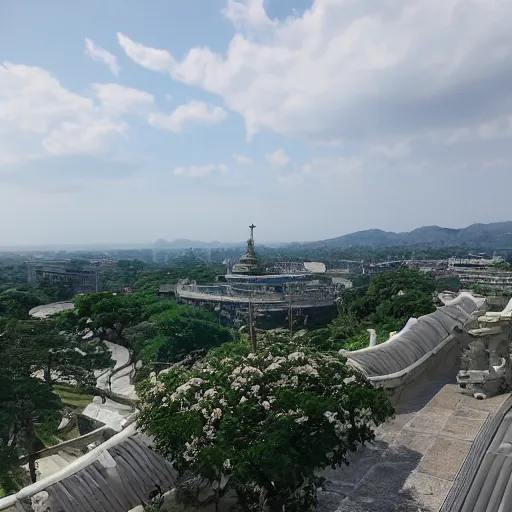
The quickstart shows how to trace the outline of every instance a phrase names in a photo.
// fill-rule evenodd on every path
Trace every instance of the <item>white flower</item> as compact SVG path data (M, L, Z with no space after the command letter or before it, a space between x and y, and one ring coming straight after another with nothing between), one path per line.
M231 468L231 464L230 459L226 459L223 464L223 466L225 469L229 469Z
M177 388L176 391L179 393L185 393L191 389L193 387L198 387L205 381L202 379L197 377L189 379L190 380L185 383Z
M305 356L306 355L302 352L295 352L288 355L288 360L293 361L304 358Z
M258 394L260 390L260 386L259 385L255 385L251 387L251 390L252 394L256 395Z
M215 396L217 393L217 391L213 388L211 388L206 391L205 390L204 397L206 398Z
M332 423L337 420L336 419L337 413L335 412L326 411L324 414L324 417L329 421L327 422Z
M302 366L296 367L292 369L293 372L299 374L305 374L313 376L319 376L318 371L309 364L307 364Z
M257 375L259 376L263 376L263 373L258 368L250 366L245 366L242 371L241 373L244 374L252 373Z
M249 353L247 357L247 359L256 359L258 356L254 353Z
M349 384L355 381L356 381L356 379L355 375L351 375L353 376L343 379L344 384Z
M296 423L301 424L305 422L309 419L307 416L302 416L298 418L295 421Z
M223 398L219 400L219 404L223 406L224 407L226 407L228 404L228 402Z
M156 372L151 372L149 378L150 376L150 381L152 385L156 384L157 380L157 376Z
M281 368L281 365L278 363L275 362L271 364L265 369L266 373L268 371L276 370Z
M242 370L242 368L241 366L237 366L232 372L230 377L232 377L236 376L240 374Z
M262 402L262 406L265 410L269 410L270 408L271 407L269 402L268 401L264 401Z
M222 410L219 408L215 408L212 413L211 418L215 420L219 420L222 416Z
M190 384L189 383L185 383L177 388L176 391L178 394L182 394L188 392L191 388Z
M246 402L247 400L248 399L244 396L241 397L243 398L241 398L239 403L241 403L241 404Z

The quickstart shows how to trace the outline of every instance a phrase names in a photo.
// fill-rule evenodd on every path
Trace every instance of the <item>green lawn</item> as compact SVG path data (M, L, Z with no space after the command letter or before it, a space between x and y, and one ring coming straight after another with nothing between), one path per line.
M79 388L71 386L59 384L54 386L53 391L61 397L62 402L66 405L74 407L79 407L84 408L91 403L93 399L92 395L85 392Z

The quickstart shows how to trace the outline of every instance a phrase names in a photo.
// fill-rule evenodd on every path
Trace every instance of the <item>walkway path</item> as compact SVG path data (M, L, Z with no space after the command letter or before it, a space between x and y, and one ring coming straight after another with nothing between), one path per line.
M318 510L324 512L435 512L439 510L478 432L488 416L495 413L509 395L504 395L481 401L461 394L460 389L455 383L455 370L448 374L440 375L428 383L417 383L398 406L395 419L379 427L375 443L357 451L349 467L326 471L325 476L331 481L326 485L327 491L320 494L320 504Z
M103 341L111 352L111 356L115 363L113 370L101 371L97 372L97 388L107 390L130 399L138 399L135 390L130 378L135 366L130 364L118 372L114 372L128 363L130 359L130 354L127 348L107 341ZM118 403L108 399L103 403L101 397L95 397L92 403L87 406L83 412L84 415L101 422L119 432L122 428L122 421L135 411L132 407Z

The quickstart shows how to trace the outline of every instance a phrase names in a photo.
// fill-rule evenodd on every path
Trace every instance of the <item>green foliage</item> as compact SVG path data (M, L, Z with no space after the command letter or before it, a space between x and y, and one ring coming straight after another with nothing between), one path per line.
M203 263L193 262L181 262L183 263L145 271L140 274L134 286L135 290L142 292L156 293L160 285L176 283L179 280L187 278L195 281L199 284L208 284L213 282L216 276L225 273L225 267L219 264L213 264L207 265Z
M386 272L378 275L373 278L368 289L368 295L376 301L380 302L392 299L401 291L407 295L413 294L424 294L431 295L435 290L435 282L431 277L416 270L410 269L401 269L391 272Z
M497 293L490 288L483 285L477 284L476 284L471 287L472 292L479 295L486 296L490 296L497 295Z
M157 297L149 295L131 293L121 294L117 294L107 292L74 297L74 302L75 308L74 312L60 317L63 322L74 321L80 325L84 326L87 319L92 319L92 327L99 329L112 329L120 339L121 338L125 327L132 326L144 321L147 317L146 307L160 300Z
M260 343L257 355L249 354L248 342L229 343L210 352L205 361L192 370L176 368L157 379L155 373L141 389L141 413L138 424L154 437L157 449L173 459L174 466L182 473L188 470L198 473L212 481L219 481L222 475L229 476L228 486L236 490L241 511L258 510L261 498L270 511L301 511L316 510L316 489L321 483L315 472L329 465L334 466L348 463L347 455L359 445L375 438L372 427L379 424L392 414L392 408L384 392L374 388L360 375L347 366L343 357L319 352L296 341L292 343L270 338Z
M100 279L101 289L114 292L120 292L124 290L124 288L132 288L142 273L148 266L147 264L139 260L120 260L110 266L103 268L100 274Z
M152 339L148 341L142 353L143 361L175 362L184 358L189 352L200 349L209 349L220 345L233 339L231 330L220 325L217 318L211 313L204 310L187 306L177 305L173 308L151 317L157 335Z
M436 287L436 283L434 279L416 270L401 269L374 276L367 287L362 286L344 291L341 299L340 312L339 316L329 325L328 329L308 334L309 343L321 349L328 350L356 350L368 346L369 339L368 328L374 328L378 334L378 341L384 341L388 338L389 332L402 329L409 318L422 316L435 311L433 296Z
M60 412L62 404L58 396L53 393L51 386L43 381L31 376L30 370L21 358L14 356L12 348L6 353L6 345L2 340L0 347L0 354L4 363L0 380L0 486L9 491L13 491L18 487L17 476L19 472L18 459L21 454L29 454L44 446L40 440L40 436L44 439L48 437L49 433L57 427L60 421ZM35 476L35 469L32 465L31 472Z
M102 343L78 341L73 337L61 335L54 320L29 320L9 318L2 322L0 334L0 357L3 362L2 372L0 376L0 461L0 485L7 490L15 490L19 481L19 472L18 459L21 454L31 454L47 445L55 443L54 435L61 420L62 399L54 392L53 385L56 380L72 382L85 387L95 385L94 370L104 368L112 364L109 353ZM29 461L31 476L35 479L35 468L33 461Z
M42 290L27 285L9 289L0 294L0 316L11 318L25 319L29 317L29 311L33 308L44 303L48 302L48 297L44 294Z
M493 267L500 270L511 271L512 271L512 264L508 262L504 261L502 262L498 262L491 265Z

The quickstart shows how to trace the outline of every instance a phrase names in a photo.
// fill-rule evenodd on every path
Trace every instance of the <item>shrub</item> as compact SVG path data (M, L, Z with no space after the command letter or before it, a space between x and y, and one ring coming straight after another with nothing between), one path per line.
M191 370L178 368L158 377L154 373L140 391L141 403L140 426L154 437L157 450L171 459L178 472L192 471L214 482L228 481L226 488L237 491L240 510L303 511L316 510L316 490L323 480L316 476L316 469L348 463L347 454L374 437L373 428L392 414L392 408L384 392L373 388L364 377L347 366L342 356L316 352L297 341L293 343L262 344L257 355L250 354L247 345L232 342L212 351L204 361Z

